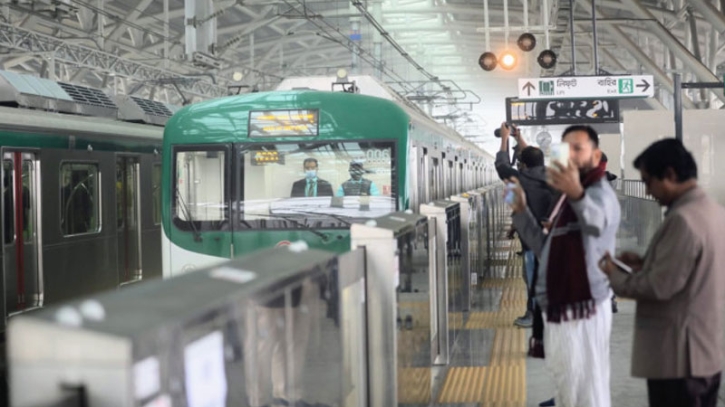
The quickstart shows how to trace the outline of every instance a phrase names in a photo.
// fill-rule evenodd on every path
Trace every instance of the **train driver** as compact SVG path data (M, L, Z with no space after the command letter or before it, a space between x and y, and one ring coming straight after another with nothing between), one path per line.
M372 180L363 178L363 174L367 171L363 167L363 163L359 161L352 161L349 166L349 173L351 178L341 184L337 191L336 196L379 196L380 192Z
M292 188L290 195L292 197L302 197L333 196L332 188L330 183L317 177L318 167L318 161L314 158L306 158L303 163L303 167L305 174L305 178L294 182Z

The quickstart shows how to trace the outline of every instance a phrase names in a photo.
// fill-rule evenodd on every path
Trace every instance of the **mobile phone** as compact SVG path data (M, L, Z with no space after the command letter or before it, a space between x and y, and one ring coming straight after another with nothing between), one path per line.
M556 143L551 145L550 150L550 158L553 167L553 162L559 162L562 166L567 167L569 160L569 143Z
M514 189L516 188L516 184L512 183L507 183L505 186L505 191L506 191L504 199L504 202L509 205L513 204L515 200L515 196Z
M612 262L621 270L629 274L630 274L634 271L630 267L621 261L614 257L611 257Z

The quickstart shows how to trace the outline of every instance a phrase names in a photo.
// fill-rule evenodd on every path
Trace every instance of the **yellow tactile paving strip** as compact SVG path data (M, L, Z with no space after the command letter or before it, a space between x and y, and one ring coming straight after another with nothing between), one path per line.
M522 278L522 258L514 254L521 248L517 239L505 248L509 253L507 257L497 261L503 270L499 269L499 274L492 278L485 280L482 284L483 288L502 288L502 295L498 310L493 312L472 312L464 328L469 329L496 329L489 365L481 367L453 367L449 369L436 403L481 403L485 407L523 407L526 403L526 331L512 326L513 321L525 311L526 303L526 285Z
M513 327L509 328L497 329L494 339L489 365L493 366L502 365L525 365L526 351L526 330Z
M454 367L450 369L446 378L446 383L439 396L437 403L473 403L482 402L482 406L505 405L514 407L525 406L526 398L526 376L524 364L512 365L473 367Z
M432 373L430 367L423 367L419 368L398 368L398 403L422 404L426 404L430 402L431 398L431 377Z

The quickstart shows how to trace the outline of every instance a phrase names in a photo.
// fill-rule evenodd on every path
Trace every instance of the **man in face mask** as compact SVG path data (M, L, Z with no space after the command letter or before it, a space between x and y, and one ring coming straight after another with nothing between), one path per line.
M317 178L318 166L318 161L314 158L306 158L303 163L303 167L305 174L305 178L294 182L292 188L290 196L293 197L304 197L333 196L331 184L327 181Z
M365 171L361 162L355 161L351 161L349 168L350 179L344 182L338 189L336 195L339 196L379 196L380 192L372 180L367 179L362 176L367 171Z

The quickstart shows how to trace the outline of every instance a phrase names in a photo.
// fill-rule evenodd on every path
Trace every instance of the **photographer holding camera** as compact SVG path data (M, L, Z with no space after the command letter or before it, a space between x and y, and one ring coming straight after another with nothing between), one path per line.
M518 178L527 198L527 205L538 220L545 221L556 202L557 194L547 183L546 172L544 164L544 154L539 148L528 146L517 127L504 122L496 133L501 137L501 145L500 150L497 154L495 164L498 175L504 181L512 177ZM526 314L513 322L519 327L530 327L534 324L534 331L529 351L532 356L542 357L541 353L543 338L543 322L539 311L535 322L535 309L533 288L535 284L536 259L534 253L521 241L524 254L524 275L528 289L528 300ZM518 170L512 167L509 158L508 145L509 137L513 137L518 143L514 150L518 157Z

